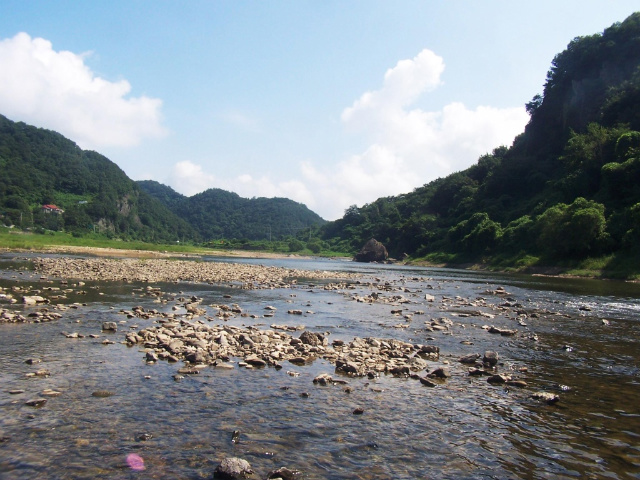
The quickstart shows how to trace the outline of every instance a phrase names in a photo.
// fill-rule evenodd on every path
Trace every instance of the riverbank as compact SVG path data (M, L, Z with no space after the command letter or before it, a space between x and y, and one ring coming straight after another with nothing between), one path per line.
M66 234L38 235L27 233L0 233L0 251L21 251L51 253L88 255L102 257L131 258L169 258L213 256L236 258L267 258L271 259L294 258L312 258L311 256L286 252L272 252L261 250L239 250L206 248L181 244L168 245L150 244L142 242L125 242L103 239L76 238ZM482 261L466 261L453 254L435 253L427 256L408 260L399 263L413 266L449 268L508 273L519 273L557 277L620 280L635 282L640 282L640 254L628 253L620 253L574 261L565 259L556 264L545 264L544 260L530 255L497 255L483 258Z
M498 255L485 257L480 261L465 261L454 255L448 254L432 254L428 256L409 260L405 263L409 265L428 267L451 268L506 273L519 273L532 275L565 278L588 278L604 280L616 280L632 282L640 282L640 254L630 252L613 254L579 260L564 259L554 264L549 264L543 259L529 255L525 256L508 256Z
M273 252L234 250L223 250L201 249L193 248L192 250L184 252L176 252L164 250L157 250L133 249L106 247L74 246L51 245L35 250L36 252L51 253L91 255L101 257L142 258L165 258L188 257L214 256L223 257L252 258L311 258L302 255L275 253ZM14 248L9 250L16 251Z

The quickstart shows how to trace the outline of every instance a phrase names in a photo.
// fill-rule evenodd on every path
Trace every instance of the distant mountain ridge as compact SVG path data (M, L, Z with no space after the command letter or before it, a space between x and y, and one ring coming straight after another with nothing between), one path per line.
M302 204L283 198L262 198L246 199L227 191L212 189L187 198L166 186L153 181L134 182L113 162L96 152L82 150L75 143L56 132L13 121L0 114L0 224L28 229L63 230L79 235L95 232L126 240L141 240L153 242L206 241L219 238L258 240L295 236L301 229L317 227L327 222Z
M98 153L80 149L75 143L56 132L12 121L0 114L0 223L25 228L56 230L65 230L80 235L90 232L99 232L115 238L155 241L196 240L198 236L194 229L160 202L140 189L117 165ZM59 210L42 208L43 205L57 206Z
M154 181L137 181L140 188L161 202L173 212L183 218L206 240L229 238L256 240L284 238L288 236L295 237L300 230L319 227L327 222L303 204L284 198L244 198L235 193L219 189L210 189L190 197L183 196L167 186Z

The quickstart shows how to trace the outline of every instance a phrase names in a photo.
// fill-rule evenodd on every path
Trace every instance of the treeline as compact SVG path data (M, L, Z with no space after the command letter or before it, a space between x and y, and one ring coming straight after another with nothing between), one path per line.
M95 232L111 238L131 239L160 242L173 242L179 240L198 240L198 235L188 223L171 212L162 204L144 192L116 165L105 157L93 151L83 151L76 144L55 132L30 126L21 122L13 122L0 114L0 224L38 231L50 230L55 231L63 230L79 236ZM65 212L61 214L42 209L43 205L54 205Z
M407 194L379 199L362 207L350 206L343 218L322 227L322 238L335 248L356 252L371 236L384 243L392 256L399 257L406 253L415 257L444 254L457 261L476 260L498 255L535 256L551 262L619 252L638 253L640 243L640 13L635 13L621 23L616 23L600 34L573 39L565 50L554 58L541 95L537 95L526 106L531 117L524 133L517 137L511 147L501 147L482 157L471 168L434 181Z
M227 239L262 241L278 241L288 238L292 239L299 235L308 237L310 228L315 228L326 223L322 218L302 204L285 198L243 198L235 193L219 189L210 189L190 197L183 196L169 187L154 181L141 181L137 184L145 191L163 203L174 213L187 221L199 234L204 241Z
M155 181L133 182L115 163L95 152L82 150L76 144L55 132L12 121L0 114L0 225L43 233L47 231L65 231L77 236L93 234L124 240L139 240L156 243L171 243L178 242L205 243L220 239L235 239L239 242L226 241L226 245L238 243L247 248L247 241L257 241L253 248L262 248L261 241L284 241L286 245L298 235L324 224L324 220L302 204L283 198L241 198L237 194L213 188L188 198ZM59 209L42 208L53 205Z

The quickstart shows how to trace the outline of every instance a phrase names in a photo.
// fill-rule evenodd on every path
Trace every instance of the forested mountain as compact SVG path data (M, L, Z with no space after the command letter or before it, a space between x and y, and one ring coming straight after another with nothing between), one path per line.
M76 144L55 132L30 126L21 122L13 122L0 114L0 224L11 225L24 228L63 230L80 235L90 232L99 232L115 238L157 241L195 240L198 236L194 229L157 200L140 189L117 165L98 153L80 149Z
M190 197L183 196L169 187L154 181L139 181L139 187L162 202L176 214L188 221L198 232L203 239L208 240L228 238L246 239L250 240L279 239L289 236L295 237L301 230L322 225L326 222L304 205L285 198L243 198L234 193L218 189L210 189Z
M552 61L543 92L526 105L531 117L524 133L516 138L511 147L501 147L483 156L472 167L437 180L404 195L379 199L360 208L353 206L346 210L344 217L323 227L321 236L336 248L357 251L371 236L384 243L392 256L407 254L418 257L438 252L452 255L460 261L495 255L535 256L552 261L618 252L638 253L640 242L640 13L635 13L621 23L616 23L599 34L576 38Z
M188 198L165 186L153 181L133 182L117 165L98 153L80 149L76 144L55 132L12 121L0 114L0 224L43 230L64 230L79 235L91 232L98 232L114 238L143 240L155 242L202 241L224 238L256 240L295 236L299 231L324 224L324 220L302 204L283 198L241 198L237 194L213 188Z

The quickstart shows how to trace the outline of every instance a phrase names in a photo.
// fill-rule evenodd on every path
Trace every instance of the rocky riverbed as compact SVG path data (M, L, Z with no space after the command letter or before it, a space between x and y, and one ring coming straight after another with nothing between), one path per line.
M340 278L351 278L355 275L342 273L293 269L234 263L206 262L169 259L141 259L133 258L121 259L99 258L46 257L34 259L34 266L37 272L47 277L111 281L176 282L185 281L192 282L241 284L244 288L285 288L296 282L298 278L315 279Z
M562 432L588 443L581 433L561 430L576 414L594 405L578 372L594 374L591 364L579 362L580 355L604 357L597 342L588 344L579 334L610 336L623 324L614 316L604 317L602 304L587 298L552 296L490 281L455 279L406 270L343 272L184 260L44 257L28 259L34 269L17 272L0 285L0 323L5 337L21 347L13 354L9 344L0 345L0 358L7 367L0 375L7 387L0 400L5 417L0 426L0 473L37 471L32 463L16 460L27 451L34 431L47 458L112 458L115 463L98 470L86 467L68 478L92 478L139 469L156 476L208 477L228 471L256 471L251 478L274 478L295 473L294 478L410 478L445 471L447 477L466 478L495 471L495 461L505 462L500 475L526 478L528 457L537 458L537 471L563 476L583 453L574 452L543 466L546 449L563 447L554 440ZM619 335L615 354L630 350ZM581 471L607 473L604 463ZM571 329L577 319L583 319L581 333ZM588 391L607 395L591 383ZM126 452L126 468L116 461ZM521 450L523 443L542 447ZM604 430L594 432L595 437L610 435ZM452 461L451 451L464 462ZM628 415L630 407L617 406Z
M277 308L267 305L260 314L250 314L236 303L202 305L203 299L195 296L188 298L171 296L157 287L147 286L143 294L165 305L173 303L173 312L146 309L141 305L119 311L128 318L153 319L153 325L138 331L127 331L124 341L129 345L143 346L146 362L152 363L163 360L184 363L176 375L197 374L205 367L233 368L232 363L239 359L239 366L247 368L282 368L283 364L306 365L320 358L332 363L338 375L375 378L382 374L414 378L430 388L442 383L453 375L486 376L488 382L524 388L528 383L521 377L528 372L525 365L516 374L499 372L499 354L492 350L464 355L451 364L449 358L440 363L440 347L432 343L415 343L397 339L374 337L330 340L328 332L304 331L305 325L271 324L269 328L215 324L236 317L257 319L274 317ZM57 278L62 286L22 292L15 286L12 293L22 293L21 304L46 307L31 310L26 316L5 309L0 314L0 322L40 322L60 319L62 314L51 310L64 310L69 307L51 302L66 297L59 294L75 291L69 285L80 288L93 281L146 282L189 282L232 285L242 289L290 289L298 286L298 279L326 281L318 288L339 293L351 301L367 305L375 304L390 305L389 318L399 320L392 329L415 329L414 319L422 319L420 328L426 332L452 335L456 329L466 327L462 322L455 323L450 317L425 315L425 310L411 308L420 303L433 313L449 313L459 320L470 317L493 319L496 315L513 316L519 326L527 327L526 318L539 318L540 312L525 309L522 304L509 301L509 293L501 286L483 293L506 301L491 304L483 297L469 298L439 296L406 287L407 279L391 282L376 278L362 279L358 274L281 268L247 264L198 262L170 259L133 259L45 257L33 259L34 268L41 280ZM481 327L488 333L511 337L518 337L518 330L486 324ZM324 373L313 381L324 385L344 382ZM435 289L428 278L413 277L412 281L421 283L427 292ZM286 313L295 317L314 313L310 310L290 309ZM533 398L544 398L551 404L559 400L558 395L545 396L535 392ZM117 331L117 322L104 322L103 331ZM537 342L537 335L527 330L520 338ZM11 292L3 298L17 302ZM70 338L77 338L77 333L63 332ZM341 278L336 284L325 280ZM297 336L289 332L303 331ZM543 314L556 314L544 310Z

